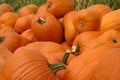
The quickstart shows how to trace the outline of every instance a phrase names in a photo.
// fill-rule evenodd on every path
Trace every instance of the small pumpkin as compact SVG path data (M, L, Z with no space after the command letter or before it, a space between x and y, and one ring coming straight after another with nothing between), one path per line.
M80 51L81 54L83 51L83 49L81 48L83 48L92 40L100 36L101 34L101 32L99 31L85 31L83 32L82 32L76 36L73 42L72 46L77 46L75 47L79 49L77 50Z
M26 30L31 28L31 22L30 18L29 18L26 16L21 16L23 17L19 17L16 22L15 25L15 29L20 33L24 32Z
M17 13L11 12L7 12L3 14L0 18L0 26L4 26L2 27L6 26L9 26L14 27L14 26L16 22L19 17Z
M45 3L47 6L47 11L51 13L58 18L63 17L65 13L69 12L70 11L74 10L74 0L59 0L61 1L55 0L47 0L47 2Z
M65 41L60 44L67 50L71 50L71 45L70 45Z
M97 66L95 71L95 75L94 79L97 80L119 80L120 78L120 72L119 74L120 69L120 65L119 61L120 57L120 48L116 48L114 49L113 49L109 51L108 52L108 53L103 56L100 60Z
M73 23L76 29L79 33L85 31L92 31L96 30L98 26L98 21L99 23L98 19L98 15L95 13L87 9L81 9L83 10L79 10L75 15L73 21Z
M65 41L70 45L72 45L73 41L78 34L77 29L76 31L75 27L73 23L73 19L75 15L77 12L75 11L71 11L67 13L66 13L63 18L64 31Z
M8 80L6 79L13 80L36 80L34 79L41 80L61 80L56 76L54 75L56 71L61 69L65 68L65 64L64 63L56 64L49 64L46 58L39 52L35 50L28 49L22 48L18 48L20 49L17 49L13 55L13 56L10 57L8 61L7 61L3 67L1 73L2 71L2 74L3 80Z
M21 37L22 36L26 38L31 42L35 42L38 41L33 33L31 29L29 29L25 30L25 31L21 33Z
M20 35L14 32L6 32L8 33L4 33L0 34L0 46L2 46L6 48L12 52L14 52L17 48L21 46L21 39Z
M118 9L113 11L112 11L103 16L101 20L100 31L104 32L103 33L107 31L107 30L114 29L120 31L120 26L119 28L120 24L119 22L120 14L119 16L120 10L120 9Z
M22 7L18 12L19 16L26 16L30 14L36 14L38 9L38 6L34 4L29 4L27 5Z
M37 15L42 15L46 13L47 11L48 13L46 6L48 5L42 4L39 8L37 12Z
M51 41L59 43L61 43L63 39L63 29L61 25L55 17L50 13L47 13L43 15L37 15L33 18L31 26L31 29L36 37L38 41Z

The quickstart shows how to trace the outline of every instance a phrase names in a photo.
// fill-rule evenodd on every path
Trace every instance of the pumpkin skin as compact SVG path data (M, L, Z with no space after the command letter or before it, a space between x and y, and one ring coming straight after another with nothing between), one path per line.
M107 31L107 30L114 29L120 31L119 25L120 27L119 19L120 15L119 17L120 9L117 10L115 10L110 12L102 17L101 22L100 31L104 32L103 33Z
M46 13L47 11L48 13L46 6L48 6L44 4L40 6L37 12L37 15L42 15Z
M31 25L31 20L26 16L22 16L24 17L19 17L16 22L15 25L15 29L20 33L21 33L26 30L29 29L30 29Z
M65 41L60 44L67 50L71 50L71 46Z
M1 71L2 67L5 63L12 55L12 53L6 48L2 46L0 46L0 71ZM1 72L0 72L0 73L1 73Z
M20 17L21 16L26 16L30 14L36 14L38 9L38 6L34 4L31 4L27 5L21 8L18 13Z
M36 80L34 79L39 80L59 80L52 72L52 70L48 67L48 63L49 64L47 60L43 55L38 52L39 51L29 49L21 48L17 50L13 56L11 56L4 66L3 65L2 72L3 80L8 80L6 79L11 80Z
M21 37L22 36L26 38L31 42L35 42L38 41L33 33L31 29L29 29L25 30L25 31L21 33Z
M83 10L79 10L75 15L73 21L74 25L76 29L79 33L85 31L93 31L97 29L98 25L97 23L99 22L98 19L98 15L95 13L91 11L86 9L81 9Z
M112 48L107 47L103 46L95 49L93 49L89 51L87 51L73 59L68 65L66 70L65 79L63 80L95 80L93 79L94 77L95 71L97 64L98 66L99 61L103 55L105 55L108 51L112 49Z
M5 26L9 26L14 27L15 24L17 19L19 18L18 14L13 12L7 12L3 14L0 18L0 25L4 27Z
M100 36L101 34L101 32L99 31L85 31L83 32L82 32L76 36L73 42L72 46L80 46L80 50L79 48L80 53L84 52L82 48L83 48L92 40Z
M115 48L115 49L108 51L108 53L103 56L100 60L99 63L96 68L95 77L94 79L97 80L120 80L120 72L119 74L120 69L120 65L119 61L120 57L120 48Z
M97 48L98 47L105 45L105 46L110 47L119 48L120 46L120 32L115 30L108 30L110 31L107 31L103 34L101 35L97 38L90 41L83 49L85 51Z
M66 13L63 18L64 30L65 41L70 45L72 45L73 41L78 34L78 32L77 32L73 23L73 19L76 13L76 11L71 11L67 13Z
M4 26L4 27L0 29L0 33L5 33L10 32L14 32L18 33L16 29L10 26Z
M1 34L0 35L0 46L4 46L5 47L12 52L14 52L17 48L21 46L21 39L20 35L14 32L9 32Z
M74 10L74 1L72 0L59 0L61 1L55 0L47 0L46 4L47 6L47 11L51 13L58 18L63 17L65 13L69 12L70 11Z
M48 13L47 13L43 15L37 15L33 18L31 26L31 29L36 37L38 41L51 41L59 43L61 43L63 39L63 29L61 25L58 21L52 14Z

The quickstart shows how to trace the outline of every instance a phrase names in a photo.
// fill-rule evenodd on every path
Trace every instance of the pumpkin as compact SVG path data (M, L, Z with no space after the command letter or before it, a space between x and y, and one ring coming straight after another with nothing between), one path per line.
M60 44L67 50L71 50L71 46L65 41Z
M66 13L63 18L64 31L65 41L70 45L72 45L73 41L78 34L73 23L73 19L76 13L76 11L71 11L67 13Z
M102 17L106 14L112 11L110 7L106 5L102 4L94 4L96 5L92 5L87 8L87 9L92 11L98 14L100 21Z
M16 22L19 17L17 13L11 12L7 12L3 14L0 18L0 25L4 27L5 26L9 26L14 27L14 26Z
M14 32L18 33L16 29L10 26L4 26L4 27L0 29L0 33L5 33L10 32Z
M79 50L81 54L83 52L82 48L83 48L92 40L96 38L101 35L101 32L99 31L85 31L83 32L82 32L76 36L73 42L72 46L76 46L77 49L78 47L78 52Z
M99 23L98 19L98 15L95 13L91 11L86 9L81 9L83 10L79 10L75 15L73 21L73 23L76 29L79 33L85 31L92 31L96 30L98 26L98 21Z
M1 73L2 71L2 74L3 80L8 80L6 79L11 80L36 80L34 79L39 80L61 80L56 76L54 75L56 71L61 69L65 68L65 64L64 63L54 64L49 64L47 60L41 53L36 50L33 50L24 48L20 48L18 49L17 49L13 55L13 56L10 57L8 61L7 61L3 67Z
M45 4L42 4L39 8L37 12L37 15L42 15L46 13L47 12L48 12Z
M119 70L120 72L120 65L119 61L120 57L120 48L116 48L114 49L113 49L109 51L108 52L108 53L103 56L100 60L96 68L95 75L94 79L97 80L120 80L120 75Z
M119 48L120 46L120 32L115 30L110 30L106 31L106 32L95 39L91 40L85 47L84 45L83 51L85 51L97 48L104 45L108 47L110 47Z
M120 9L116 10L110 12L103 16L101 20L100 31L104 32L103 33L107 31L107 30L114 29L120 31L120 27L118 26L120 26L119 19L120 17L119 12L120 14Z
M33 18L34 18L36 14L28 14L30 15L25 16L29 18L30 22L31 22Z
M24 32L25 30L30 29L31 25L31 20L26 16L21 16L23 17L19 17L16 22L15 25L15 29L20 33Z
M25 31L21 33L21 37L22 36L26 38L31 42L36 42L37 40L31 29L29 29L25 30Z
M1 9L4 13L9 12L15 12L11 5L7 3L3 3L1 4L0 5L0 11Z
M30 14L36 14L38 9L38 6L34 4L29 4L27 5L22 7L18 12L19 16L26 16Z
M94 79L95 70L99 62L99 61L103 55L104 55L109 51L112 49L113 49L113 48L102 46L101 47L94 49L93 49L89 51L83 52L84 53L80 55L75 58L67 65L66 72L64 79L65 80L94 80L93 77Z
M25 37L23 36L20 36L21 38L21 46L25 46L31 42Z
M63 17L65 13L69 12L70 11L74 10L74 0L58 0L60 1L56 0L47 0L46 5L47 5L46 9L47 7L47 11L51 13L58 18Z
M14 32L6 32L8 33L4 33L0 34L0 46L6 47L6 48L12 52L14 52L17 48L21 46L21 39L20 35Z
M12 55L12 53L6 48L2 46L0 46L0 74L1 72L2 67L5 63Z
M51 41L59 43L61 43L63 39L63 29L59 22L58 21L52 14L48 13L47 13L43 15L36 15L33 19L31 25L31 29L36 37L38 41Z

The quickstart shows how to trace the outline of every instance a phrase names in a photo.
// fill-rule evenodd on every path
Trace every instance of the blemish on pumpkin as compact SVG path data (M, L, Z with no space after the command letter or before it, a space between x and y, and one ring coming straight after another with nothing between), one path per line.
M112 40L113 43L117 43L117 40L115 39Z
M5 37L1 36L0 37L0 43L4 41Z
M80 21L80 27L84 27L85 25L86 24L82 21Z

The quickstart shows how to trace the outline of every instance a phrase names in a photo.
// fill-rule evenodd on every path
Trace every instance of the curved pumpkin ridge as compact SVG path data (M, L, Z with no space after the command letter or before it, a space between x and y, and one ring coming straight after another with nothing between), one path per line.
M23 47L22 47L18 49L17 49L13 55L13 57L12 55L8 61L4 66L2 70L3 76L5 80L9 79L10 80L21 80L19 79L28 80L33 80L37 79L42 80L40 79L49 80L47 79L53 80L51 79L56 80L60 80L55 76L54 75L55 72L64 68L65 68L65 64L67 59L69 55L69 52L65 53L68 55L65 55L61 63L59 64L49 64L46 58L36 50L27 49ZM61 65L62 63L62 67ZM53 69L53 73L52 71Z

